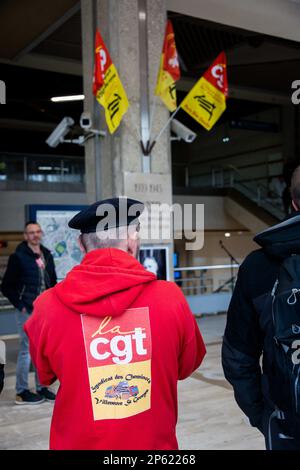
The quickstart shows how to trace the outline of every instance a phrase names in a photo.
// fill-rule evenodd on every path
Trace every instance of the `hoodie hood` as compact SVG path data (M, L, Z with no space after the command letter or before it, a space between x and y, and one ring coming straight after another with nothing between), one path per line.
M254 241L263 248L264 251L268 254L282 259L292 254L300 254L300 212L295 212L279 223L261 232L254 237Z
M131 255L121 250L114 248L106 248L94 250L86 254L80 265L73 268L67 275L65 279L55 286L54 290L62 303L67 307L78 313L92 315L101 317L110 316L118 316L125 312L144 289L144 285L157 279L155 275L149 272Z

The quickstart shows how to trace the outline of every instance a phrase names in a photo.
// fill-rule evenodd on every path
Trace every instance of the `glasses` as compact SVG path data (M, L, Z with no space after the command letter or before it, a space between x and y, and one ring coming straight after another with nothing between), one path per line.
M42 234L42 230L38 230L36 231L35 231L31 232L33 231L27 232L25 233L28 235L37 235Z

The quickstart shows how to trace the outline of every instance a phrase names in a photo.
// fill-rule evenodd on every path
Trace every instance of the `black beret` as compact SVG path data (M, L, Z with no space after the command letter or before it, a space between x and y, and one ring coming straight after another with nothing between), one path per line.
M144 209L144 205L142 202L132 199L124 197L117 197L95 202L75 215L68 223L69 228L77 229L84 233L96 232L98 230L105 230L122 226L127 226L141 215Z

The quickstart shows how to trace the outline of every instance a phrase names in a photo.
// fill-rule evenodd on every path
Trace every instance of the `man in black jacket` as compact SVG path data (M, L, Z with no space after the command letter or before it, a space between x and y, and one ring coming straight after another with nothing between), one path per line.
M28 377L31 361L29 352L28 339L23 329L23 325L27 320L32 312L35 299L45 290L55 285L57 280L53 258L49 250L41 244L42 232L40 225L35 222L29 222L25 225L24 236L24 240L17 248L15 252L9 258L8 265L2 283L1 288L3 295L17 308L17 323L20 340L20 348L18 356L16 372L16 404L38 404L46 400L51 401L55 401L55 394L40 384L37 375L35 374L37 394L30 392L28 384Z
M256 427L264 434L267 449L295 449L300 450L300 427L290 422L271 399L270 379L274 365L271 352L274 339L272 313L272 308L268 309L266 304L278 275L280 267L284 259L295 254L300 254L300 188L300 166L293 173L291 186L292 204L295 211L282 222L258 234L253 240L263 248L250 253L240 267L237 281L229 308L222 350L222 360L225 377L233 386L235 398L239 406L249 419L252 426ZM263 355L262 368L260 364L260 356Z

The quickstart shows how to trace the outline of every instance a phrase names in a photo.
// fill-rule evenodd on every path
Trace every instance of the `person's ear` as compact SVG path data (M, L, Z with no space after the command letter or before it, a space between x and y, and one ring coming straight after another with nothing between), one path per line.
M128 253L134 256L135 248L135 244L136 244L135 240L131 237L128 237L127 242L127 249Z
M138 256L139 248L139 238L137 237L129 237L127 241L127 252L133 256L135 258L139 257Z
M23 234L24 240L27 241L28 241L28 237L26 232L24 230Z
M292 205L295 211L299 211L299 208L293 199L292 201Z
M80 249L80 251L84 254L88 253L87 252L82 242L82 238L80 234L77 241Z

